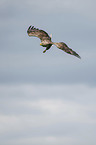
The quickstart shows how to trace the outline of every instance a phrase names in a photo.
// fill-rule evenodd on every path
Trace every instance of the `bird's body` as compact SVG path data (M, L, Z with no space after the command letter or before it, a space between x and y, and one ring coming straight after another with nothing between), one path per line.
M54 45L60 49L66 52L67 53L68 53L77 57L80 58L80 57L76 52L71 49L63 42L58 42L60 43L54 42L53 41L52 43L51 38L48 34L48 32L47 34L44 30L40 30L36 28L33 27L35 26L30 26L27 31L28 35L31 36L38 37L41 41L40 45L44 47L46 47L46 49L42 52L45 53L46 51L46 50L50 49L52 45Z
M37 37L40 38L41 42L40 45L44 47L45 47L47 48L43 51L45 54L46 50L47 50L52 46L53 42L52 43L51 38L45 31L34 28L34 26L30 26L27 31L28 35L31 36Z

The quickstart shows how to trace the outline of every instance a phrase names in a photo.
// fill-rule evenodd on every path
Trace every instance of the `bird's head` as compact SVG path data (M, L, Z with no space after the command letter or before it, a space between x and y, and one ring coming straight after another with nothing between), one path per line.
M42 43L40 43L40 46L42 46Z
M46 43L45 42L41 42L40 45L41 46L45 47L46 45Z

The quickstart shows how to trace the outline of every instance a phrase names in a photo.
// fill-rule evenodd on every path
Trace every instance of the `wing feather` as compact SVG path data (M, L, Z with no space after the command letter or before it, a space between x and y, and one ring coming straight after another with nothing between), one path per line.
M73 55L79 58L81 58L77 53L70 48L64 43L62 42L58 42L60 43L54 43L58 48L64 51L69 54Z
M27 31L28 35L31 36L38 37L41 41L46 40L46 39L51 40L51 38L48 34L48 33L43 30L39 30L38 28L34 28L34 26L29 26L28 30Z

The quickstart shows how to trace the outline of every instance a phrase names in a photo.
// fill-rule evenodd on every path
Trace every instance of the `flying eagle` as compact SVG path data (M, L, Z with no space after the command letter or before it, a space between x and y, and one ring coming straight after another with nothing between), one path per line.
M51 36L47 35L49 34L47 33L43 30L37 29L39 28L34 28L34 26L29 26L28 30L27 31L28 35L31 36L38 37L41 41L40 45L44 47L46 47L46 49L42 52L44 53L49 49L50 49L51 46L54 45L60 49L64 51L69 54L73 55L79 58L81 58L77 53L70 48L63 42L57 42L59 43L53 42L51 40Z

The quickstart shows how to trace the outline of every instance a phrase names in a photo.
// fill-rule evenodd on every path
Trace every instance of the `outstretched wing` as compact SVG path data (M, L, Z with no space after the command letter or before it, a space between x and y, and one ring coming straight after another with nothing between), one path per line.
M79 58L81 58L77 53L68 47L65 43L61 42L57 43L54 43L58 48L64 51L69 54L73 55Z
M28 35L31 36L32 36L40 38L41 41L48 40L52 41L51 40L51 37L43 30L39 30L38 28L34 28L34 26L29 26L28 30L27 31Z

